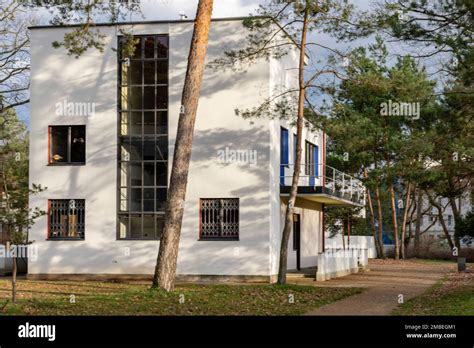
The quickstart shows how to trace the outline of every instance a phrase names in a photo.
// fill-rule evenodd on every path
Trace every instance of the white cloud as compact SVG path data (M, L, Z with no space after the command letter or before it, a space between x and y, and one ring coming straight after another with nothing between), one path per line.
M142 8L145 16L145 20L168 20L179 19L179 12L182 11L190 18L194 18L198 0L141 0ZM214 4L213 15L214 18L245 16L253 12L261 1L255 0L216 0Z

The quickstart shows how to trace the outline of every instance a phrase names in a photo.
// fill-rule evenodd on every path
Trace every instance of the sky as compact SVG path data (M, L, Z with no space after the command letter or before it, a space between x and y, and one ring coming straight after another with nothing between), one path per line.
M195 17L198 0L140 0L142 10L142 14L134 14L120 22L137 21L162 20L176 20L180 18L180 13L185 13L190 20ZM255 14L260 4L264 4L267 0L215 0L213 10L213 18L237 17ZM44 9L38 9L34 14L36 25L48 25L51 17L48 11ZM16 109L21 119L28 121L29 109L29 105L25 105ZM334 45L333 39L327 35L323 34L318 37L319 43ZM367 8L370 0L350 0L356 3L361 8ZM328 52L316 51L311 56L324 56ZM106 18L95 18L96 22L107 22ZM346 48L348 45L338 45L338 48Z
M142 15L134 14L121 21L173 20L179 19L181 13L186 14L190 19L194 18L198 1L196 0L141 0ZM259 4L264 4L267 0L214 0L213 18L237 17L255 14ZM355 47L368 44L373 41L373 38L365 39L349 43L343 42L338 43L328 34L320 33L310 35L309 41L318 43L342 51L347 51ZM312 48L310 54L311 60L320 60L324 62L330 52L320 48ZM51 18L50 14L45 10L40 10L35 13L36 24L48 25ZM395 54L391 58L392 64L396 59L396 54L403 54L407 53L407 48L399 44L388 44L389 51ZM364 11L370 10L371 3L375 0L348 0L355 5L359 10ZM29 112L28 105L25 105L17 110L21 118L27 120ZM438 62L432 61L430 62L422 62L430 69L435 70ZM96 22L106 22L106 18L95 18Z

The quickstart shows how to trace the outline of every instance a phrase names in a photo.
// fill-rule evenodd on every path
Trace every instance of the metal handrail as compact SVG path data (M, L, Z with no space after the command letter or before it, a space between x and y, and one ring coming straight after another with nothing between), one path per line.
M322 186L331 190L336 194L340 195L344 198L347 198L360 204L365 204L365 188L360 180L352 176L342 172L335 168L321 163L302 163L301 167L298 186L314 186L312 187ZM293 176L293 172L294 164L282 164L280 168L280 184L287 186L291 185L291 180Z

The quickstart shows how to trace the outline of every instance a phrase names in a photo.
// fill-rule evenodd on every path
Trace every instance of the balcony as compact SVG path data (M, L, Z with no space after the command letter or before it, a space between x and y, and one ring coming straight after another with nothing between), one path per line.
M328 205L347 206L365 206L365 188L361 181L330 166L319 164L302 164L300 174L298 185L297 197L303 199ZM280 197L289 196L294 170L294 165L290 164L288 165L281 165L280 170Z

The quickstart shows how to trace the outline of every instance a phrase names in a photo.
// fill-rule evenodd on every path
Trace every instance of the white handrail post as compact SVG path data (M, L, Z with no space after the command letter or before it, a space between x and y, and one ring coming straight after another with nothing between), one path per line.
M336 191L336 184L335 173L336 175L334 168L332 168L333 174L333 191Z
M345 177L343 172L342 174L342 193L344 196L345 192Z

